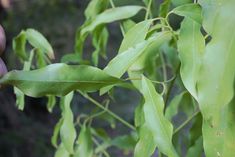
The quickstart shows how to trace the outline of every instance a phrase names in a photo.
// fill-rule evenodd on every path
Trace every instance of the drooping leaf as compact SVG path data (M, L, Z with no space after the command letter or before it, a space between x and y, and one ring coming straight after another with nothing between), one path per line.
M186 93L187 92L184 92L180 93L181 94L175 96L170 103L166 109L165 116L167 119L171 121L174 116L178 113L178 109L181 101L182 101L183 98Z
M139 6L122 6L124 7L119 7L108 9L94 17L93 20L87 22L77 31L76 36L75 52L81 54L82 54L83 45L86 38L88 34L92 32L98 28L99 26L116 21L127 19L137 14L143 7Z
M149 54L144 52L148 52L148 49L151 49L153 46L156 47L160 45L164 42L170 39L171 35L171 33L169 32L163 32L161 33L156 35L128 49L122 53L119 54L109 62L109 63L104 69L105 72L112 76L119 77L120 77L131 67L133 68L130 70L142 70L142 66L145 62L145 57ZM101 93L104 93L108 91L111 87L104 87L106 88L102 89ZM134 63L138 61L139 59L139 63L135 65L138 65L136 66L132 66Z
M95 18L98 14L104 11L104 9L106 9L108 5L109 1L107 0L91 0L87 7L85 11L85 15L87 20Z
M49 95L51 96L47 96L48 100L47 104L47 108L49 112L53 112L52 111L56 103L56 98L57 97L53 96Z
M173 129L173 127L171 123L164 116L163 112L164 106L164 102L162 96L157 93L154 86L153 86L152 82L145 77L143 75L142 80L142 93L144 97L145 101L143 109L144 109L145 123L146 126L152 134L155 143L160 151L166 155L172 157L178 157L177 153L176 152L172 143Z
M137 14L143 7L139 6L122 6L124 7L119 7L113 8L106 10L100 14L96 16L94 20L81 30L81 33L82 37L85 33L89 32L92 32L97 26L108 23L129 18Z
M202 116L203 115L199 114L196 116L191 128L190 127L189 136L189 145L186 157L192 157L196 156L197 157L201 157L203 152L203 147L202 130Z
M95 46L95 50L92 54L92 60L95 66L98 66L99 56L100 55L105 58L106 56L106 47L108 39L109 34L108 33L107 29L104 27L105 28L100 27L102 28L96 30L95 32L94 30L92 41L94 48Z
M77 140L78 147L76 149L74 157L92 157L93 155L93 147L92 138L91 134L90 127L83 126L79 135L78 142Z
M138 127L140 127L143 123L144 125L144 120L145 122L144 117L143 106L144 102L143 99L142 99L139 105L136 107L135 112L135 120L134 118L135 126Z
M0 84L8 84L13 85L20 89L26 95L34 97L38 97L48 95L65 95L69 93L69 92L73 90L90 91L94 91L106 86L116 84L122 81L114 77L110 76L101 70L97 68L91 66L81 65L68 65L61 63L56 64L52 64L44 68L36 70L30 71L14 71L10 72L0 79Z
M25 105L25 96L23 92L19 89L16 87L14 87L14 92L16 96L16 106L17 106L19 110L23 110ZM25 71L29 71L31 67L34 54L34 50L33 49L30 53L30 56L28 61L24 61L24 65L23 70Z
M234 60L235 56L235 34L233 30L235 23L235 17L231 16L234 11L235 1L233 0L220 1L206 0L199 0L200 5L201 3L204 18L203 21L203 26L206 32L210 34L212 38L206 47L205 54L203 57L200 71L198 74L198 84L197 82L198 99L203 118L203 138L204 148L206 156L219 156L224 157L235 156L235 138L234 131L235 133L234 120L234 100L232 100L234 96L234 88L235 64Z
M55 58L54 53L54 52L51 46L47 40L42 34L37 31L33 29L27 29L25 32L26 38L28 41L32 46L41 50L45 53L47 54L50 59L54 59Z
M139 23L134 26L126 33L119 49L119 53L121 53L125 51L129 48L132 47L137 44L143 42L146 37L148 31L152 23L152 20L146 20L144 21Z
M196 21L199 24L203 23L202 22L202 14L200 5L196 4L191 4L193 3L189 4L182 5L173 9L171 12L176 14L182 16L189 18L192 20Z
M182 23L181 26L178 43L179 56L181 61L181 67L180 72L183 83L186 88L195 98L197 97L196 88L196 84L198 76L198 73L200 69L201 60L205 50L205 41L203 36L200 31L201 25L188 18L185 18Z
M151 156L154 152L156 148L157 145L155 141L154 142L154 138L153 134L146 125L146 124L142 126L141 125L139 132L139 139L137 144L136 145L134 152L134 157L151 157Z
M47 64L47 62L45 58L46 57L44 53L39 49L38 48L35 54L36 56L36 63L38 68L42 68L46 66Z
M166 17L167 14L170 8L171 0L164 0L164 1L162 4L161 2L159 14L161 17Z
M125 32L125 34L133 27L137 24L132 20L128 19L126 21L125 19L122 23L123 28Z
M70 154L69 153L65 148L63 144L60 144L60 145L56 151L55 156L53 157L70 157Z
M16 87L14 87L14 93L16 96L16 105L18 109L22 111L24 109L25 103L25 98L24 94L21 90Z
M61 101L63 110L62 111L62 117L63 119L60 130L60 134L61 140L66 150L71 154L75 153L74 152L74 144L76 136L76 132L75 127L73 121L73 113L70 107L71 102L73 97L73 92L71 92L63 98L62 99Z
M201 145L203 145L203 141L202 136L198 138L193 146L190 147L186 155L186 157L201 157L202 155L203 150L203 146Z
M15 52L17 56L21 58L22 60L26 60L28 59L28 55L27 55L25 47L26 45L26 36L25 31L21 31L20 34L13 39L13 43L11 44L13 44L12 48L13 46L13 51Z
M53 135L51 138L51 142L54 147L57 148L58 146L58 139L60 131L60 129L63 123L63 118L61 118L57 123L54 128Z
M113 139L111 142L112 145L124 150L133 150L133 149L135 146L137 140L135 135L133 134L129 134L131 135L127 135L119 136Z

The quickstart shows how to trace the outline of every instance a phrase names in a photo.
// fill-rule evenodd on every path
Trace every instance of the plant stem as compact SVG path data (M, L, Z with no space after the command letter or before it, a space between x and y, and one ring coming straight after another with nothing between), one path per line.
M122 35L124 36L125 34L124 28L123 27L121 23L120 22L120 27ZM115 8L115 4L114 4L113 0L109 0L110 4L112 8Z
M135 131L136 131L135 127L123 119L119 116L114 113L107 108L105 107L101 104L95 100L87 94L85 92L85 94L80 92L83 96L94 104L98 107L105 111L117 120L119 121L126 126L131 129Z
M163 52L160 52L160 58L162 63L163 73L163 79L165 83L167 80L167 75L166 62L165 61Z
M150 0L147 7L146 16L145 14L145 19L146 21L151 13L151 10L152 0Z
M166 94L165 100L165 104L167 104L169 100L170 94L176 79L178 74L180 70L180 62L177 68L175 73L175 77L170 84Z
M177 128L175 130L173 134L173 135L177 133L178 132L188 124L200 111L198 110L187 119Z
M105 157L110 157L110 156L106 151L102 149L101 151L103 155L104 153ZM100 146L99 142L93 137L92 140L97 146Z

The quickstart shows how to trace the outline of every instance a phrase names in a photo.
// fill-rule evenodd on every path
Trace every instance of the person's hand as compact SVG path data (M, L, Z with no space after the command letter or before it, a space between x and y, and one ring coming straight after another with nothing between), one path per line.
M0 56L2 55L5 49L6 43L6 39L4 30L2 26L0 24ZM4 76L7 72L7 69L5 64L1 58L0 59L0 77Z

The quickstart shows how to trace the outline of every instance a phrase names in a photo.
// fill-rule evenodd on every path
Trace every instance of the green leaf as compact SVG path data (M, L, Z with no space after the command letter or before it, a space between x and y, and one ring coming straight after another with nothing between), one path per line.
M118 77L118 78L122 76L131 66L132 68L131 70L137 71L135 70L142 70L142 66L145 62L146 61L145 58L150 54L146 53L150 49L152 49L152 47L156 47L160 45L171 37L171 33L169 32L163 32L154 36L149 38L149 39L135 45L135 46L128 49L122 53L119 53L116 57L112 59L109 63L104 69L104 71L108 74L112 76ZM111 87L107 87L103 89L101 91L102 94L108 91ZM138 59L140 59L138 64L135 64L138 66L132 66L134 63L138 61Z
M91 66L81 65L68 65L61 63L56 64L52 64L44 68L36 70L30 71L14 71L10 72L0 79L0 84L8 84L13 85L20 89L24 93L29 96L38 97L48 95L65 95L69 93L69 92L73 90L90 91L94 91L109 85L113 85L117 83L121 83L122 81L114 77L108 75L100 69Z
M166 109L165 116L167 119L171 121L174 116L177 115L179 106L181 101L182 101L182 100L184 96L187 92L184 92L180 93L181 94L175 96L170 103Z
M25 96L23 92L19 89L16 87L14 87L14 92L16 96L16 106L17 106L19 110L23 110L25 105ZM25 71L29 71L31 67L32 62L34 54L34 50L33 49L30 53L30 55L29 60L24 62L24 65L23 70Z
M144 125L144 120L145 122L144 117L143 106L144 102L143 99L142 99L139 105L136 107L135 112L135 117L134 122L135 120L135 126L138 127L140 127L143 123Z
M109 1L107 0L91 0L87 7L85 11L85 15L87 20L89 19L93 19L100 13L104 11L107 7L109 3Z
M106 48L108 40L108 36L109 36L107 29L105 27L103 28L98 29L95 31L94 32L92 40L93 46L95 47L95 51L92 54L92 60L95 66L98 66L99 56L100 55L105 58L106 58Z
M143 7L139 6L122 6L124 7L119 7L113 8L106 10L100 14L95 17L94 20L81 30L81 36L82 36L86 33L91 32L99 26L103 24L109 23L120 20L126 19L131 17L137 14Z
M125 32L126 33L137 24L132 20L128 19L126 21L125 19L122 23L123 28Z
M192 0L171 0L173 5L176 6L178 6L183 5L188 3L192 3Z
M64 63L80 63L81 61L81 56L80 55L76 53L71 53L73 54L67 54L62 57L61 62Z
M210 42L206 45L205 55L203 56L200 71L198 74L198 84L197 82L198 99L203 118L203 142L206 156L217 156L226 157L235 156L235 142L234 107L234 100L232 100L234 96L234 87L235 65L234 59L235 57L235 32L233 30L235 23L235 17L231 16L234 12L235 1L233 0L220 1L208 0L199 0L202 7L204 17L203 22L203 26L206 32L210 34L212 38Z
M178 43L178 47L179 55L181 62L181 67L180 71L181 77L185 87L190 93L192 95L196 98L197 97L196 86L198 75L198 73L200 69L201 60L205 50L205 41L203 36L201 33L200 28L201 30L201 25L188 18L185 18L182 23L181 26Z
M149 129L146 124L142 126L141 125L139 132L139 140L137 144L136 145L134 152L134 157L151 157L151 156L154 152L156 148L157 144L154 140L154 136L152 131L150 130Z
M189 146L186 157L192 157L196 156L197 157L201 157L203 152L203 148L202 131L202 118L201 114L198 114L195 118L195 119L191 128L190 127L189 138Z
M45 55L41 50L37 49L36 52L36 63L38 68L42 68L46 66L47 64L45 57L47 57Z
M16 105L18 109L22 111L24 109L25 103L25 98L24 94L21 90L16 87L14 87L14 93L16 96Z
M21 59L25 61L26 60L28 59L28 56L25 49L26 43L26 36L25 31L21 31L19 35L13 39L13 44L12 42L13 46L13 50L16 54L17 56L21 58Z
M85 124L82 128L77 142L78 146L76 149L76 151L74 157L92 157L93 155L93 147L92 138L91 134L90 127L86 127Z
M201 157L202 156L203 148L202 144L203 146L203 140L201 135L197 140L194 145L189 148L187 153L186 156L187 157Z
M51 46L47 40L42 34L37 31L33 29L28 29L25 31L26 37L28 41L33 47L41 50L45 53L47 54L50 59L54 59L55 58L54 56L54 52Z
M56 97L54 96L47 96L48 100L47 104L47 108L49 112L53 112L52 111L56 103Z
M152 133L154 141L158 148L160 152L161 152L168 156L173 157L178 157L177 153L176 152L172 143L173 129L173 127L171 123L164 116L163 112L164 106L164 102L162 96L157 93L154 86L153 86L152 82L145 77L143 75L142 80L142 91L141 91L144 97L145 101L143 109L144 109L145 123L148 130Z
M133 134L129 134L131 135L127 135L119 136L113 139L111 142L112 145L117 147L121 149L128 150L133 150L136 144L137 140L136 136Z
M144 21L139 23L134 26L126 33L119 49L119 53L121 53L127 50L128 50L128 48L132 47L137 44L143 42L152 23L152 20L146 20Z
M164 0L164 1L162 4L161 2L159 15L162 17L166 17L167 14L170 8L171 0Z
M63 118L60 118L60 119L57 123L54 128L53 135L51 138L51 142L54 147L57 148L58 146L58 138L60 131L60 129L63 123Z
M202 22L202 14L200 5L196 4L184 4L186 5L182 5L173 9L171 12L171 13L175 13L175 14L189 18L192 20L196 21L199 24L203 23Z
M68 153L64 146L65 145L61 144L60 145L56 152L54 157L70 157L69 151Z
M75 127L73 121L73 113L70 107L71 102L73 97L73 92L70 93L61 99L62 107L62 115L63 121L60 130L60 134L61 140L64 146L69 153L72 154L74 153L74 144L76 136L76 132Z

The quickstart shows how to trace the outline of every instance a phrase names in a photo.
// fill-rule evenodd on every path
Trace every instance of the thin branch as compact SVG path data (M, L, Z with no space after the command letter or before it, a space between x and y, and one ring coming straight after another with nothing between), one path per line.
M135 131L136 131L135 127L126 121L122 118L111 111L95 100L87 94L85 93L81 93L80 91L81 95L82 95L87 99L97 106L98 107L105 111L117 120L119 121L126 126L131 129Z
M177 128L175 130L173 134L173 135L177 133L178 132L188 124L194 117L198 115L200 111L198 110L187 119Z
M120 23L120 26L121 32L124 38L125 33L124 29L122 25L122 23ZM112 8L115 8L115 4L114 4L113 0L109 0L110 4Z

